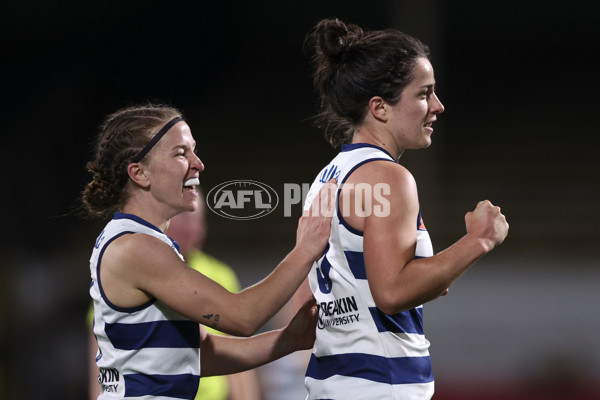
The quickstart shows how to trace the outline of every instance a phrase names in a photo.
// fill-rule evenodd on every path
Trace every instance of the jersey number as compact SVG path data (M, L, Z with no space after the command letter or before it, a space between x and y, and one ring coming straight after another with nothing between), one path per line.
M331 265L326 257L328 248L327 248L325 252L325 256L323 257L319 267L316 268L315 272L317 275L317 279L320 291L325 294L331 293L332 287L332 281L329 276L330 271L331 269Z

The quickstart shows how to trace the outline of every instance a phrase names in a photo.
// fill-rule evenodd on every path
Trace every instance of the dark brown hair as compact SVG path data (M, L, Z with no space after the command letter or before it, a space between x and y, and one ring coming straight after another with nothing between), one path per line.
M131 161L161 128L174 117L181 116L181 112L171 106L148 104L149 105L134 106L122 109L108 116L100 127L100 131L97 137L93 159L87 163L87 169L92 175L92 179L85 187L82 194L82 201L88 216L101 217L109 217L116 211L121 209L126 199L126 185L128 181L127 168Z
M313 48L315 69L313 82L320 95L320 113L317 117L317 124L324 129L327 140L335 147L350 141L355 128L364 118L369 100L374 96L380 96L389 103L395 104L399 101L402 90L413 78L413 71L417 58L429 58L429 48L418 40L397 30L391 29L364 32L362 28L356 25L348 25L337 19L325 19L319 22L307 38L307 43Z

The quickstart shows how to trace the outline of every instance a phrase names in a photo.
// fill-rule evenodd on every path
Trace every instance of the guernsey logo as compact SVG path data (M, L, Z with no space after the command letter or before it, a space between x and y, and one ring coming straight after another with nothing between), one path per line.
M100 368L99 370L98 381L100 384L102 392L115 393L118 391L119 385L121 380L121 376L118 370L114 368Z
M322 302L318 304L319 316L317 327L320 329L324 329L328 327L344 325L359 322L360 313L358 311L358 307L354 296L346 297L345 298L337 299L327 302Z

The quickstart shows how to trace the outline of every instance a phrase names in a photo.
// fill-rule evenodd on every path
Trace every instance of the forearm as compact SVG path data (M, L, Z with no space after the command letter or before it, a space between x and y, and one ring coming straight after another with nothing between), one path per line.
M96 363L96 356L98 348L97 342L95 337L90 327L88 338L88 347L89 353L88 357L89 373L88 392L90 400L96 400L100 394L100 385L98 381L98 375L99 371L98 367Z
M263 397L261 393L261 390L257 372L254 370L249 370L244 372L228 375L227 377L229 400L261 400Z
M293 294L305 278L313 264L323 253L331 230L331 221L334 210L336 183L333 178L321 188L308 209L303 212L298 224L295 247L275 270L264 280L240 293L238 298L240 302L234 305L245 304L245 311L237 322L242 321L246 333L252 333L266 322L289 301Z
M298 289L297 289L292 298L292 308L295 313L302 307L305 302L313 298L313 295L308 281L308 277L304 279L304 280Z
M293 249L284 259L265 279L239 293L240 317L238 321L244 330L245 336L252 334L269 320L287 303L306 277L314 261L312 258L298 249Z
M480 239L466 235L450 247L431 257L415 259L406 264L399 272L388 288L389 292L395 294L392 307L385 312L390 314L410 309L437 298L461 276L480 258L491 249Z
M247 338L215 335L209 334L203 341L201 347L201 354L202 376L224 375L236 373L252 369L278 359L296 350L292 341L286 339L283 328Z

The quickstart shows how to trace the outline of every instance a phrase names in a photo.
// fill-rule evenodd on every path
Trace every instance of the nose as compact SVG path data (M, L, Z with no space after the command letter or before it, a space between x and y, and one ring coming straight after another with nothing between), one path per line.
M438 95L434 92L431 98L432 102L432 103L430 107L430 112L434 114L440 114L444 112L445 108L437 96Z
M192 153L192 158L190 161L190 168L198 170L200 172L202 172L203 171L205 167L204 165L198 156L194 153Z

